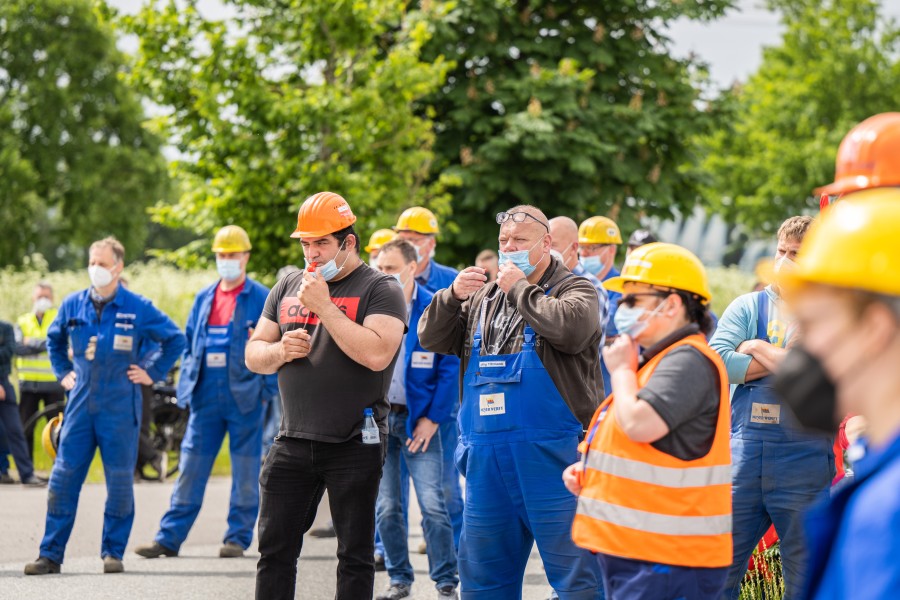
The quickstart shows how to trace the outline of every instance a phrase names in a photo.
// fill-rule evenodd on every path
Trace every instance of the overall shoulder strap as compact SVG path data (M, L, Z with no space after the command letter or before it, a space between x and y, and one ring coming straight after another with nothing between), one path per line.
M761 340L768 341L769 304L768 294L763 290L756 293L757 307L758 310L757 319L756 338Z

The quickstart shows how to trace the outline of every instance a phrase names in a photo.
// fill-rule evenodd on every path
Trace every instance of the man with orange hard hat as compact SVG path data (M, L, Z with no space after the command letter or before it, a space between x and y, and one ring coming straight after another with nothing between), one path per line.
M312 525L320 499L326 489L338 542L337 600L357 600L373 596L375 508L387 440L388 390L408 319L404 294L392 277L369 268L359 257L360 239L353 226L357 220L346 200L334 192L321 192L307 198L300 207L293 237L300 240L308 268L286 275L273 287L246 351L246 365L256 373L277 373L283 406L283 419L279 434L267 456L260 477L259 558L255 598L269 600L294 599L297 565L306 530Z

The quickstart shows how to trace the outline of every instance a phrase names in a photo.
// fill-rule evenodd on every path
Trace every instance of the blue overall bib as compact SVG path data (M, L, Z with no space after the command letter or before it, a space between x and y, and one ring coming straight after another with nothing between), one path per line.
M164 547L178 551L185 540L200 511L206 486L226 432L229 434L229 445L232 468L232 483L227 531L222 542L232 542L247 550L251 542L259 506L259 479L262 437L262 403L258 404L250 413L241 413L231 391L228 363L234 326L233 322L226 326L206 325L205 349L198 381L191 400L191 411L185 437L182 444L179 468L180 474L175 486L170 508L163 517L155 540Z
M772 389L772 375L736 386L732 399L732 421L731 444L733 467L733 527L734 561L730 568L724 597L737 599L750 554L773 523L779 535L786 589L785 600L798 598L802 589L803 570L807 554L802 531L803 511L827 490L834 475L834 460L831 440L805 432L799 425L790 410ZM769 323L769 300L764 291L757 294L758 313L756 338L770 343L770 330L775 343L785 340L778 323Z
M457 466L466 479L466 494L458 562L463 599L517 600L521 598L524 572L533 544L537 542L549 582L562 600L593 600L602 597L602 584L596 561L589 551L576 547L570 537L577 499L565 489L561 476L564 469L577 460L582 427L558 391L535 350L535 343L542 343L526 322L521 353L502 355L481 355L485 303L474 338L469 363L464 377L463 400L459 413L460 441L456 451Z

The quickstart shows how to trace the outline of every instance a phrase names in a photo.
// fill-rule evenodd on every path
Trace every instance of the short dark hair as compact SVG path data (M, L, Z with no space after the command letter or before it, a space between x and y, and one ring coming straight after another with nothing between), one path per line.
M379 256L386 252L394 250L400 252L403 261L407 264L417 262L418 259L415 247L408 241L398 238L394 238L383 245L380 249Z
M476 262L484 260L498 260L498 255L494 250L490 249L485 249L478 254L476 258Z
M360 250L359 236L352 225L351 225L332 234L341 246L343 246L346 239L352 235L355 240L355 245L354 250L358 255Z

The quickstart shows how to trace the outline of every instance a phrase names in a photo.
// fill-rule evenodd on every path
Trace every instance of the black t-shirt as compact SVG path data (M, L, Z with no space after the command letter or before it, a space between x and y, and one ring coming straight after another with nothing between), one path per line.
M651 445L658 450L682 460L695 460L709 453L715 436L720 402L718 372L713 363L696 348L688 345L674 349L662 358L645 386L638 391L637 397L649 403L670 429L668 434ZM680 339L698 331L694 325L678 332L671 338L662 341L657 347L660 351Z
M397 355L386 370L376 372L354 361L342 351L315 314L309 313L296 297L305 272L299 271L285 276L269 293L262 316L279 324L282 333L306 327L311 336L310 354L305 358L292 361L279 368L278 378L283 407L283 417L279 435L328 442L344 442L360 434L365 408L372 408L381 433L387 434L387 416L390 409L387 395ZM328 283L332 301L354 322L362 324L367 315L382 314L395 317L407 324L406 303L401 289L394 279L362 264L345 277Z

